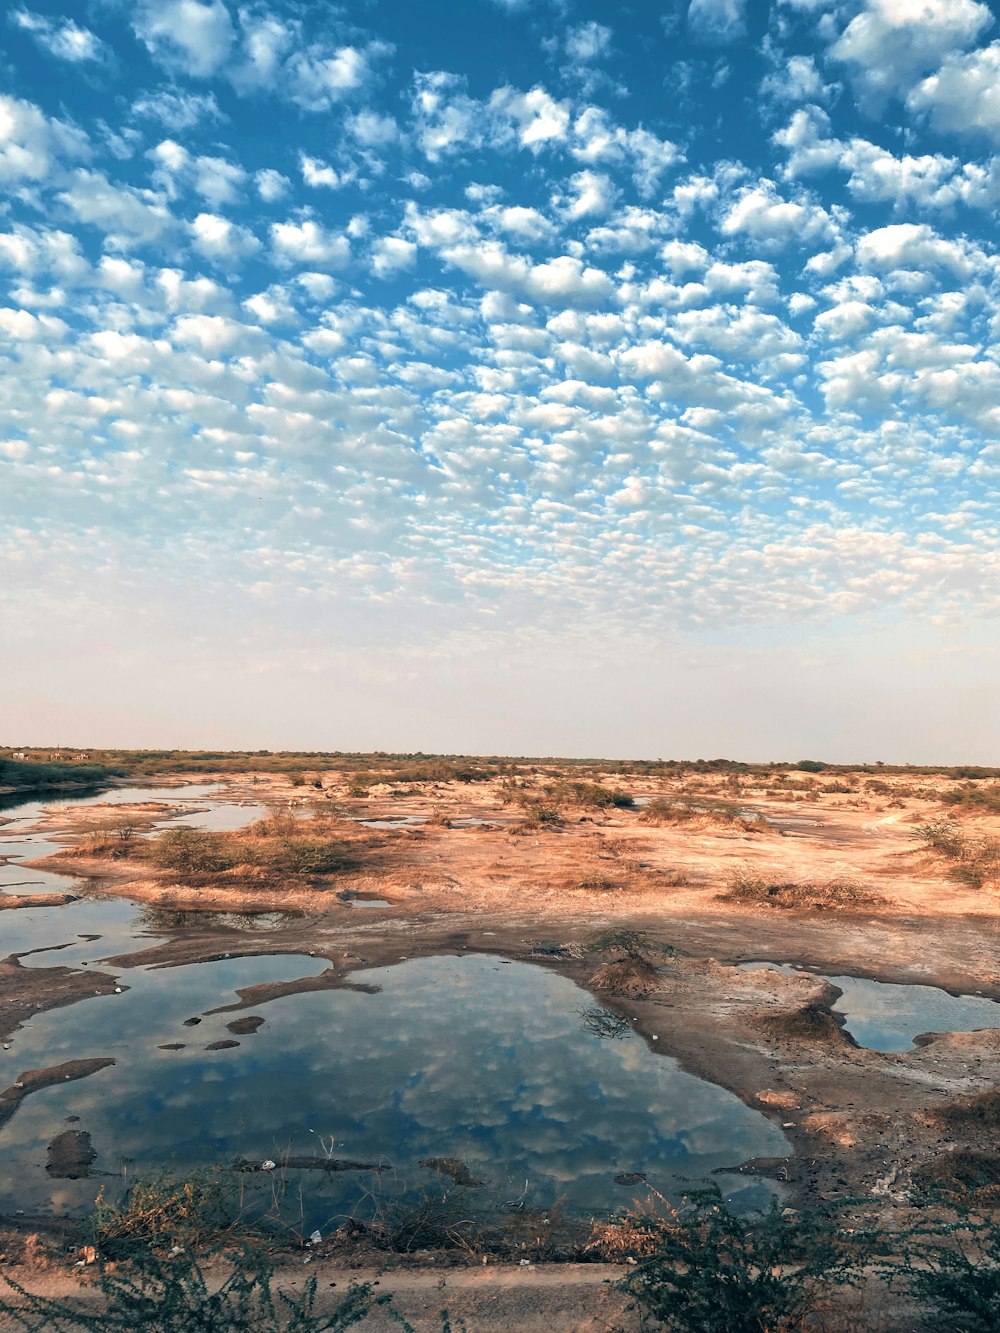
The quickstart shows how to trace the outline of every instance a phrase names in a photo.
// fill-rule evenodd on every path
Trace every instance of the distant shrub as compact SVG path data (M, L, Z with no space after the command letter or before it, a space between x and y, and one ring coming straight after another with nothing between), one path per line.
M639 816L640 822L654 825L665 824L684 823L695 818L698 813L693 806L664 798L656 797L641 809Z
M992 783L977 785L967 784L942 793L940 798L944 804L961 807L975 811L981 811L991 813L1000 813L1000 784Z
M554 801L563 804L594 808L631 808L634 804L634 799L631 795L594 782L567 781L551 785L546 788L547 793Z
M578 882L579 889L592 890L610 891L620 887L614 880L598 873L587 873Z

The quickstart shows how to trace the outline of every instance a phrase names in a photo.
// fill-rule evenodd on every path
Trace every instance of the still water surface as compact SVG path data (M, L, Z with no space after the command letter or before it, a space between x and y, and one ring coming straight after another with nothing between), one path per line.
M644 1173L651 1185L674 1194L687 1185L716 1181L738 1207L760 1206L769 1197L768 1186L731 1174L711 1175L752 1156L783 1156L788 1141L768 1120L713 1084L688 1074L633 1035L610 1041L583 1018L593 999L567 979L535 966L488 956L443 957L405 961L352 978L378 993L330 990L277 998L252 1010L266 1020L256 1033L233 1037L225 1025L241 1013L209 1011L237 1002L237 987L316 976L327 964L306 954L237 957L176 968L122 970L122 994L99 996L28 1018L0 1057L0 1087L12 1085L21 1071L79 1058L112 1057L118 1062L87 1078L31 1093L0 1132L0 1209L84 1211L103 1182L113 1194L125 1178L163 1168L180 1171L217 1162L323 1154L386 1165L384 1172L291 1172L285 1183L308 1226L324 1226L360 1205L371 1191L397 1194L443 1183L420 1160L457 1158L483 1186L476 1196L548 1207L561 1198L574 1213L606 1212L644 1191L613 1181L621 1173ZM110 955L135 949L184 927L185 920L151 913L123 900L82 898L62 908L26 908L0 915L3 955L33 949L23 965L99 968ZM98 1155L94 1177L78 1181L51 1179L45 1172L47 1143L68 1127L89 1132ZM55 848L52 838L29 831L44 802L15 810L0 856L35 857ZM157 799L190 799L218 828L257 817L256 809L217 802L201 787L154 792ZM0 886L13 893L80 885L67 877L45 875L12 861L0 868ZM155 798L151 789L114 792L116 802ZM239 1042L226 1050L205 1049L219 1040Z

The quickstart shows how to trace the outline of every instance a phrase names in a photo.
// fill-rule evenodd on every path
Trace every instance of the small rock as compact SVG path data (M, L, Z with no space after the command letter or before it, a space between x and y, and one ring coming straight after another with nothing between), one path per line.
M237 1047L241 1044L235 1040L223 1039L207 1044L205 1050L215 1051L229 1049Z
M239 1035L253 1034L264 1024L265 1018L258 1016L249 1016L236 1019L227 1024L228 1030L234 1034Z
M200 1017L192 1017L184 1021L183 1025L188 1026L194 1026L200 1024L202 1020Z
M272 1171L276 1169L276 1164L273 1160L267 1159L262 1162L260 1169L263 1171Z

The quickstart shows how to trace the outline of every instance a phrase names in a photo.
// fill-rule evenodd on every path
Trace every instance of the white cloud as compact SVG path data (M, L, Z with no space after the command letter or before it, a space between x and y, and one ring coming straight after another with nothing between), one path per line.
M944 239L926 224L901 223L882 227L862 235L857 244L858 264L881 271L908 268L923 270L945 267L965 280L986 268L986 261L981 251L961 240Z
M318 43L293 51L284 65L277 90L304 109L315 112L325 111L375 80L375 62L392 51L387 43L373 42L364 47L346 46L331 49Z
M345 128L355 141L367 148L381 148L395 142L399 136L399 128L392 115L382 114L372 110L364 110L345 117Z
M745 12L746 0L690 0L687 17L688 30L695 39L712 44L727 44L735 41L745 34Z
M47 118L36 105L0 93L0 182L9 184L21 181L43 181L51 174L60 158L88 159L92 151L89 141L83 132L63 122Z
M217 215L202 213L197 215L190 225L193 247L204 256L222 264L234 264L260 250L262 244L249 230Z
M412 108L416 140L424 155L432 162L467 148L475 148L482 142L485 114L482 104L469 97L465 90L465 80L456 75L438 71L415 75Z
M112 249L128 248L132 245L164 242L176 228L176 222L163 196L154 191L115 184L103 173L79 168L69 176L66 185L59 198L81 222L94 226L103 231Z
M739 192L735 201L720 223L720 230L723 235L746 234L766 249L782 249L793 245L800 246L827 243L836 236L836 227L825 209L814 203L789 201L780 197L771 183L765 180L755 187L747 187Z
M15 26L29 33L41 47L57 58L73 63L95 62L108 59L110 53L105 45L93 32L69 18L58 22L24 8L10 14L10 22Z
M377 276L383 278L389 277L400 271L412 268L416 261L417 247L414 243L398 236L386 236L378 239L372 247L371 252L372 267Z
M273 168L266 168L255 172L254 181L260 198L266 202L271 203L281 200L291 189L291 183L287 177Z
M314 221L308 219L299 223L289 221L271 225L272 248L277 263L284 265L311 265L321 268L327 267L342 268L350 259L350 242L346 236L327 230Z
M605 174L587 170L574 174L567 183L572 193L562 206L566 216L571 220L606 214L613 207L617 191L609 177Z
M578 257L560 256L544 263L534 264L522 256L513 255L497 242L486 242L476 246L452 246L442 251L443 258L487 287L494 287L502 291L518 292L546 304L588 307L606 301L614 294L614 283L603 271L584 264Z
M934 127L940 131L963 133L979 133L987 136L995 143L1000 143L1000 43L995 42L988 47L963 55L950 55L936 72L915 87L907 97L907 106L911 111L928 114Z
M825 84L812 56L794 55L786 59L783 66L765 77L761 85L761 93L778 101L803 102L816 102L826 100L836 91L836 86Z
M173 332L175 340L183 346L191 346L207 356L239 355L254 351L263 344L259 330L223 316L211 315L180 316L175 322Z
M568 103L554 99L543 87L537 86L525 93L506 86L494 91L489 100L489 109L500 126L511 125L520 146L535 152L545 145L564 140L568 133L570 118Z
M233 71L234 82L239 89L266 89L281 95L280 84L283 60L295 42L295 32L276 15L266 10L256 12L244 6L239 12L240 32L240 59Z
M831 58L847 65L863 90L875 97L904 96L916 77L936 67L948 53L966 48L992 20L989 9L975 0L866 0L862 11L853 17L840 37L829 50Z
M604 56L609 51L612 34L611 29L595 21L589 21L568 29L565 38L565 51L570 60L581 63L592 61Z
M182 188L190 188L215 207L240 203L249 177L242 167L225 159L212 156L194 156L175 140L167 139L150 150L147 155L155 164L154 176L157 184L173 199Z
M220 70L228 58L235 39L235 34L228 10L220 0L141 0L132 19L134 30L153 58L170 71L194 77L209 77Z
M330 188L338 188L344 183L337 171L326 163L301 152L299 160L301 173L305 184L313 188L325 187Z
M535 244L546 242L554 238L557 233L554 224L536 209L522 206L493 206L483 211L483 215L499 230L515 237L524 242Z
M213 93L194 93L163 88L139 98L133 103L132 112L134 116L158 120L167 128L177 132L192 128L203 121L224 122L225 118Z
M571 152L577 159L590 165L623 163L629 166L634 183L644 198L652 194L664 173L681 159L680 151L673 142L661 138L641 127L630 130L613 123L605 110L593 105L584 108L575 119L572 128Z

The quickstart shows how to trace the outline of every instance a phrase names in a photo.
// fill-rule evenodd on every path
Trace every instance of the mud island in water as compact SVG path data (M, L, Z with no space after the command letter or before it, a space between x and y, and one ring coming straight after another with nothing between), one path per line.
M62 1045L29 1069L18 1052L40 1022L69 1033L74 1006L198 964L266 958L273 971L257 979L247 963L226 1004L195 1008L158 1060L187 1049L204 1022L210 1060L240 1059L278 1000L336 990L362 997L377 970L422 959L488 957L495 986L520 984L523 973L502 963L528 963L588 991L593 1023L644 1043L650 1056L725 1091L770 1125L777 1152L720 1163L726 1183L758 1183L794 1210L843 1201L891 1226L930 1185L992 1198L1000 1177L1000 781L992 771L753 765L312 757L297 764L247 756L195 762L162 772L125 770L97 797L7 810L0 927L19 947L0 950L0 1031L4 1041L0 1139L62 1082L81 1088L113 1075L116 1052ZM121 1168L102 1156L99 1111L89 1123L66 1124L49 1145L48 1176L75 1180ZM15 1258L28 1231L51 1237L73 1213L73 1196L54 1192L49 1208L8 1209L6 1247ZM125 902L142 929L109 929L85 959L67 913ZM243 1171L377 1168L319 1150L242 1162ZM451 1189L479 1187L479 1166L457 1158L443 1144L420 1164ZM578 1310L560 1323L537 1290L511 1327L592 1328ZM648 1163L623 1162L614 1180L640 1198ZM471 1328L503 1326L465 1293Z

